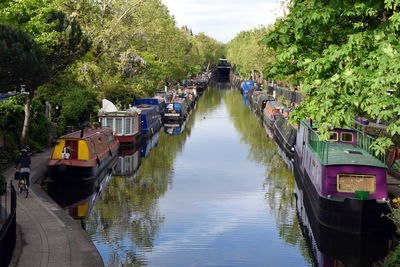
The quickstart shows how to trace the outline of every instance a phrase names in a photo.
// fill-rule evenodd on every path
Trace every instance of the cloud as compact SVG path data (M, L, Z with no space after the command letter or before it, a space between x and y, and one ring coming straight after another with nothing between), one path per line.
M204 0L200 2L196 0L163 0L163 3L170 9L170 14L174 16L180 26L185 25L191 28L195 34L202 32L220 41L225 43L234 38L237 33L244 30L248 30L258 26L272 24L283 12L279 2L276 0L218 0Z

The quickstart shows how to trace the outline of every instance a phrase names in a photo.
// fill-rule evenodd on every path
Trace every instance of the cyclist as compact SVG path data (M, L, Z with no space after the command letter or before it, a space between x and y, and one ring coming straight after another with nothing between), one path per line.
M18 178L22 179L25 178L26 183L29 189L29 184L30 168L31 160L28 154L28 151L24 148L22 149L21 150L21 154L22 153L19 159L17 160L16 165L15 167L17 168L19 164L20 177Z

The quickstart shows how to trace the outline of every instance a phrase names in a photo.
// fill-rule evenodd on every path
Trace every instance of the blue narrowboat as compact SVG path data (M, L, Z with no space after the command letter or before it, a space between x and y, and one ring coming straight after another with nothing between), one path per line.
M141 125L142 133L141 135L147 137L151 136L157 132L162 126L161 115L160 115L158 106L142 104L135 107L139 109L140 109L141 113L140 114L140 121Z
M175 98L170 102L166 103L166 109L164 115L164 120L185 120L188 116L188 104L186 98L181 98L177 97L179 98Z
M255 82L252 80L244 80L241 85L241 94L246 94L248 93L250 88L255 86Z
M158 107L158 110L161 115L164 113L165 107L165 101L163 98L159 97L155 97L153 98L149 98L135 99L131 106L135 106L146 105L154 106Z

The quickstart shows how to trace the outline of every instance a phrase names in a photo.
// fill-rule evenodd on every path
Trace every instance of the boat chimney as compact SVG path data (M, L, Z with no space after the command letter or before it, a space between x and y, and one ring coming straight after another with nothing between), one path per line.
M84 129L86 128L82 125L81 129L80 138L82 138L84 134Z

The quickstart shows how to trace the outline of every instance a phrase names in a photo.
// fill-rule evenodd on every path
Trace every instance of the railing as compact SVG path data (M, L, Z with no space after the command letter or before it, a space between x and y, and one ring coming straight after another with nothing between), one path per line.
M309 144L311 148L317 156L321 162L325 165L328 163L328 158L329 144L328 142L320 141L318 138L318 134L310 128L308 128L310 136L309 135L310 141L309 139ZM306 126L307 128L308 126L308 125Z
M323 164L327 164L328 158L328 154L330 142L321 141L318 139L318 135L310 126L305 123L305 126L309 129L310 137L309 145L316 154ZM351 129L356 132L357 136L357 146L383 163L386 164L386 154L381 155L377 155L377 153L371 148L371 144L376 140L374 138L354 128Z
M8 266L11 260L15 246L16 242L16 192L11 183L10 188L4 195L0 196L0 266Z
M376 140L372 137L356 129L353 129L356 131L357 135L357 146L359 147L368 153L373 156L381 162L385 164L386 164L386 154L378 155L377 154L375 151L370 148L372 143Z

